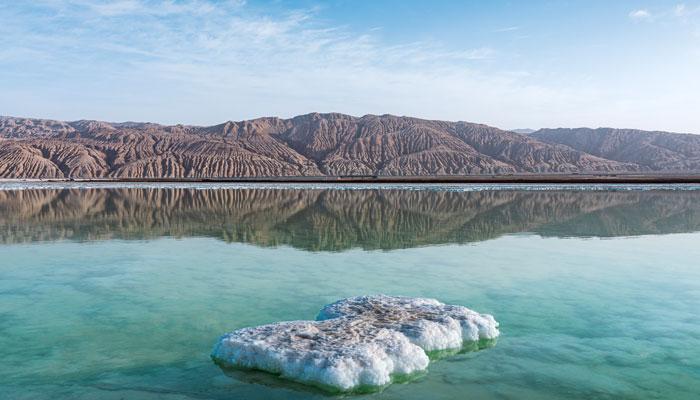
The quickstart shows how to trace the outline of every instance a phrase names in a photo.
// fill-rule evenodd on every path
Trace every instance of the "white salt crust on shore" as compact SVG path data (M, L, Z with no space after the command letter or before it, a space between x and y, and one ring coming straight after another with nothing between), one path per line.
M221 337L212 352L212 358L223 366L256 369L271 372L299 382L348 391L362 387L378 387L390 384L393 376L411 374L426 369L430 361L425 351L459 349L467 342L499 337L498 324L491 315L477 313L465 307L445 304L433 299L383 296L379 295L348 298L326 306L320 312L316 321L291 321L240 329Z

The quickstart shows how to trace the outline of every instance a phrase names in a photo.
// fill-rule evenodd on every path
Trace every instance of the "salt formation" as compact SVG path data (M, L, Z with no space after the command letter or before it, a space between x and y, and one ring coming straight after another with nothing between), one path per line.
M427 352L462 348L465 343L486 339L494 339L499 335L498 324L491 315L481 314L461 306L447 305L433 299L394 297L380 295L348 298L326 306L320 312L316 321L291 321L241 329L222 336L212 352L212 358L223 366L256 369L278 374L286 378L326 388L344 391L383 386L391 383L393 377L409 375L426 369L429 363Z

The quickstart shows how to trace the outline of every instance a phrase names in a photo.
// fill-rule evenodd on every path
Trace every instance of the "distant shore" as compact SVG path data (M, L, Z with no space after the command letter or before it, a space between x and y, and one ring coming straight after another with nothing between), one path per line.
M442 176L299 176L277 177L183 178L102 178L91 179L71 178L39 179L0 179L0 182L68 182L99 183L137 183L141 182L150 183L205 183L209 182L216 183L361 183L365 184L377 183L381 184L390 183L430 184L441 183L468 183L481 184L487 183L528 184L584 184L588 183L595 184L605 183L614 184L677 184L700 183L700 173L695 174L663 173L646 174L632 173L616 173L614 174L529 174Z

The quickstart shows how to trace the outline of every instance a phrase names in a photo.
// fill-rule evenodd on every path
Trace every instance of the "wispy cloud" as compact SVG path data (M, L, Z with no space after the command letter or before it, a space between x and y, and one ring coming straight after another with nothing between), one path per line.
M652 15L650 11L646 9L639 9L631 11L628 15L631 18L635 20L650 20L652 19Z
M521 28L518 26L508 26L510 27L506 27L494 30L494 32L498 33L505 32L510 32L519 30Z
M640 21L658 23L675 24L682 27L690 36L696 39L700 38L700 5L689 6L684 3L679 3L671 7L655 10L653 13L645 9L634 10L629 13L629 17L636 21Z
M86 3L86 6L90 8L95 12L103 16L112 16L136 13L141 13L147 10L141 2L134 0L123 0L107 3Z
M48 6L67 12L84 12L93 13L102 17L112 17L128 15L153 15L162 16L185 13L192 14L206 14L214 11L223 6L234 7L240 7L246 3L242 0L226 0L215 3L202 0L185 0L181 1L169 0L116 0L112 1L98 0L38 0Z
M332 26L317 18L316 9L283 10L277 13L261 13L247 7L241 1L211 2L196 0L172 1L122 0L115 2L92 0L42 0L42 8L15 9L9 19L17 23L0 28L2 49L0 61L14 64L17 79L39 79L43 75L51 87L59 81L77 81L96 90L109 90L115 81L123 84L113 95L140 102L159 90L163 92L179 91L191 99L202 99L217 95L228 99L211 106L206 115L224 116L219 104L239 104L239 114L286 114L331 108L343 111L399 111L398 103L409 104L419 114L417 95L423 95L426 100L439 97L441 91L460 92L462 97L493 80L490 91L513 84L515 80L488 77L477 73L480 63L488 63L499 55L492 47L453 48L434 41L423 41L388 44L380 41L381 30L371 29L364 32L354 32L343 26ZM34 54L43 54L41 64L36 64ZM150 87L149 94L137 88L140 84ZM143 98L134 99L127 93L137 93Z
M227 68L247 68L255 64L255 73L295 69L305 71L338 67L394 67L401 64L403 68L458 64L463 62L489 59L497 53L489 47L457 50L446 48L438 43L414 42L388 46L380 43L371 33L355 34L341 27L326 26L316 21L314 10L295 10L276 15L261 15L247 12L241 8L243 2L204 2L196 0L184 1L146 2L142 0L123 0L116 2L104 2L93 0L72 0L67 2L49 2L48 6L58 8L60 12L57 16L44 17L46 28L37 33L21 26L13 33L17 41L8 41L8 46L45 52L55 55L56 62L72 63L79 57L97 60L116 58L120 63L145 65L178 64L187 65L190 72L199 69L204 71L216 66ZM38 16L16 15L15 17L35 18ZM80 42L79 50L74 46ZM143 57L132 59L136 55Z
M671 14L675 17L683 22L692 22L690 21L698 22L698 16L700 16L700 6L690 7L683 3L676 5L673 9Z
M640 9L634 10L629 13L629 18L636 20L656 21L676 19L687 23L692 16L700 15L700 6L691 7L684 3L679 3L672 7L655 10L653 13L647 9Z
M674 15L678 17L682 17L685 16L688 10L685 4L679 4L675 6L673 10Z

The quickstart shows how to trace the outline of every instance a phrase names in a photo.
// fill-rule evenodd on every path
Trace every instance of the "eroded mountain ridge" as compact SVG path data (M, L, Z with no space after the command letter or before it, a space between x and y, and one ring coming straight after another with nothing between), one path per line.
M111 123L85 120L70 122L0 116L0 178L210 178L280 176L399 176L529 173L631 172L648 171L700 171L700 136L654 132L611 130L542 130L526 135L475 123L438 121L388 115L355 117L349 115L312 113L288 119L267 118L225 123L208 127L177 125L169 126L150 123Z

